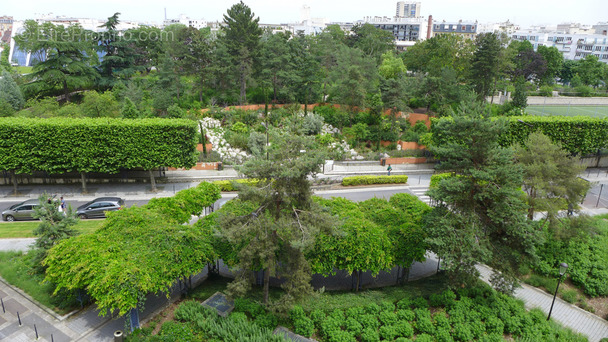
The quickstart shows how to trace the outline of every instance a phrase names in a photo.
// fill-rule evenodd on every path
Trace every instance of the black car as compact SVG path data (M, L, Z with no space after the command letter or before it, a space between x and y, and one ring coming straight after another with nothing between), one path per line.
M34 208L39 206L39 199L30 199L18 204L14 205L2 212L2 220L11 222L18 220L33 220Z
M76 214L80 219L95 218L104 218L107 211L114 211L122 209L124 206L124 200L118 197L101 197L93 200L77 208Z

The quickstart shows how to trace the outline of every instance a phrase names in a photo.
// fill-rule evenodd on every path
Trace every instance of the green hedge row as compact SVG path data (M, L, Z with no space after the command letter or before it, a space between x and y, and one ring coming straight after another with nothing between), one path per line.
M518 143L523 145L527 139L530 133L539 131L548 136L555 143L561 144L563 148L572 154L581 156L596 153L598 149L604 148L608 146L608 120L583 116L570 117L566 116L518 116L509 118L509 128L505 135L501 136L499 142L504 146L510 146Z
M228 180L214 181L213 184L217 185L220 189L221 191L226 192L237 191L238 189L234 186L235 184L233 183L243 184L251 186L256 186L259 182L259 180L255 179L238 179L236 180Z
M515 116L506 118L508 121L507 129L505 133L499 137L499 144L506 147L516 144L524 144L530 134L539 131L551 138L554 143L558 143L571 154L582 156L596 153L598 149L606 148L608 145L608 119L604 119L581 116L570 117L564 116ZM449 120L452 118L431 118L432 126L431 130L434 136L433 141L441 141L442 133L433 129L440 120Z
M85 118L81 119L67 118L34 119L18 118L0 118L0 170L13 171L18 174L36 171L43 171L53 174L68 172L89 172L116 173L123 169L141 168L151 170L160 167L189 168L196 164L197 156L196 149L197 127L194 122L186 120L162 119L144 119L138 120L99 118Z
M343 186L361 185L382 184L407 183L408 176L402 175L395 175L393 176L359 176L347 177L343 178L342 183Z

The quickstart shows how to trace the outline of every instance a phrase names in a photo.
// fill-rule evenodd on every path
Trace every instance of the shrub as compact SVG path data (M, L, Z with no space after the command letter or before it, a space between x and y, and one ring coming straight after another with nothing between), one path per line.
M407 321L410 322L414 320L415 319L415 315L413 311L409 310L398 310L396 313L399 320Z
M369 314L378 314L380 311L380 307L375 303L369 303L365 308L365 312Z
M418 335L415 341L418 342L432 342L434 341L432 336L428 334L422 334Z
M310 317L314 323L316 328L320 330L321 326L321 323L325 320L326 316L326 315L323 311L319 309L315 309L310 313Z
M341 323L333 317L331 316L327 316L325 320L321 322L321 332L324 336L328 337L335 333L336 332L341 330Z
M190 325L185 324L172 321L168 321L163 324L160 331L158 335L160 341L164 342L165 341L194 341L194 333Z
M237 191L237 189L233 183L244 184L251 186L257 186L257 184L261 181L254 179L238 179L236 180L227 180L215 181L212 183L216 185L221 188L219 189L224 192Z
M290 310L289 315L290 319L293 321L306 317L306 315L303 309L300 305L296 305Z
M258 326L272 330L276 329L277 323L277 317L274 315L270 313L265 313L267 314L258 315L255 319L254 321Z
M439 328L450 330L450 323L448 318L444 312L437 312L433 317L435 324L436 327Z
M391 176L357 176L347 177L343 178L342 185L345 186L361 185L382 184L386 184L407 183L408 176L404 175L395 175Z
M379 317L381 322L385 325L391 325L397 322L398 318L397 319L397 314L393 312L384 311L380 313Z
M415 324L416 330L418 333L422 333L433 334L435 328L430 318L431 317L418 317Z
M490 334L494 333L496 334L503 335L504 331L504 322L495 316L491 316L485 319L486 331Z
M551 97L552 95L553 89L551 86L545 85L546 86L541 86L539 90L539 94L540 96Z
M397 305L396 305L398 309L409 309L411 304L411 299L408 297L406 297L397 302Z
M243 312L232 312L229 317L232 320L236 322L242 321L243 322L249 321L248 320L247 315Z
M382 311L394 312L395 310L395 304L391 302L387 301L383 301L382 303L381 301L380 307Z
M461 323L457 323L459 324L454 325L454 330L453 335L456 340L460 341L467 342L473 339L475 337L474 336L470 329L467 325Z
M405 321L398 321L394 326L397 333L397 336L406 337L410 337L414 334L414 330L411 324Z
M379 327L380 323L377 318L375 314L365 314L360 317L360 322L362 325L364 329L371 329L375 330Z
M456 296L453 291L447 290L439 294L432 294L429 299L430 305L432 307L438 307L440 306L447 307L454 303L455 299L456 301Z
M331 336L328 336L328 337L327 341L332 342L357 342L356 338L349 332L347 331L342 330L338 330L333 332Z
M294 327L294 331L295 333L306 337L311 337L315 330L315 327L313 322L310 318L306 317L300 317L293 321Z
M349 317L346 321L346 330L351 332L356 336L360 335L363 329L363 327L361 323L354 318L353 317Z
M438 328L435 332L435 338L437 342L453 342L454 340L451 334L450 329L442 328Z
M365 328L361 335L361 342L376 342L380 341L380 339L379 335L375 329L369 328Z
M395 339L395 338L398 334L397 331L394 326L390 325L384 325L379 328L379 334L382 339L391 341Z
M207 318L210 313L204 306L199 303L195 301L185 301L175 310L174 315L176 320L184 322L192 322L196 321L198 315L202 315Z
M429 305L426 299L422 297L418 297L413 300L412 299L411 306L414 308L420 308L425 309L429 307Z
M346 317L352 318L356 320L358 320L360 316L364 314L365 312L363 308L364 307L357 306L359 307L352 307L347 309L345 313Z

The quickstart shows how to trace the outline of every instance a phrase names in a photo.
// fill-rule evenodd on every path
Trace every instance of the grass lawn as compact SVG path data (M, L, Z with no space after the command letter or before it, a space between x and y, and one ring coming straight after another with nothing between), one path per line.
M549 106L536 105L532 106L528 106L525 111L530 115L543 116L549 116L553 115L558 116L588 116L602 118L608 117L608 106L567 106L569 105L561 106Z
M38 225L40 221L22 221L18 222L4 222L0 223L0 239L5 238L27 238L34 237L32 232ZM75 228L84 234L93 232L99 228L103 222L103 220L80 220Z
M51 296L54 290L54 286L48 283L42 283L44 276L37 274L32 274L27 263L27 257L21 252L0 252L0 275L9 283L19 288L45 306L62 315L66 314L77 307L74 301L63 302L58 296Z

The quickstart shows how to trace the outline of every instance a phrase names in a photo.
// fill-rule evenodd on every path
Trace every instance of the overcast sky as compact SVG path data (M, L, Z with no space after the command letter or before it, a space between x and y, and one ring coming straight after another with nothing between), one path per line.
M566 22L578 22L584 24L591 24L608 21L608 0L580 0L576 1L546 0L423 0L421 10L423 16L433 15L434 20L456 21L460 19L468 21L478 21L483 23L509 20L524 27L534 24L556 24ZM176 0L167 1L155 0L140 1L126 0L106 0L100 1L64 0L60 1L38 0L29 0L25 2L6 0L0 7L0 15L12 15L18 20L34 18L36 14L52 13L58 15L104 19L119 11L123 20L131 20L155 22L159 23L163 20L165 7L169 18L185 14L191 18L213 21L220 20L228 8L238 1L234 0L200 0L196 1ZM396 0L351 0L347 1L321 0L249 0L245 2L264 23L287 23L299 21L302 5L309 5L311 17L327 18L331 21L355 21L367 16L395 16Z

